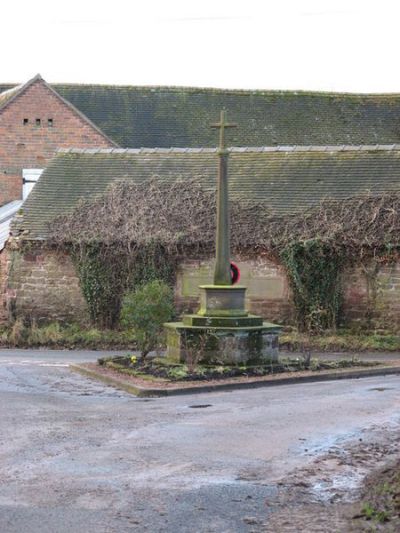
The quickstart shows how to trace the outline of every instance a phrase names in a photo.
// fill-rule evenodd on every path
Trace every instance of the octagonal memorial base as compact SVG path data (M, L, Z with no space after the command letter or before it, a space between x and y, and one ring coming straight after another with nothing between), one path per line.
M258 317L247 316L247 325L241 317L237 317L238 325L232 326L221 324L221 317L207 318L207 324L201 325L189 325L190 320L193 316L188 315L183 322L169 323L165 325L167 333L167 357L171 360L184 363L189 361L206 364L224 364L228 365L243 364L251 364L256 365L278 360L278 339L281 327L271 323L264 322ZM255 325L248 325L253 318ZM213 325L214 319L217 324Z
M167 335L167 357L171 360L178 362L226 365L245 364L259 365L278 360L278 339L282 326L263 321L262 317L249 314L245 307L245 299L246 287L242 286L200 285L200 309L197 314L184 315L181 322L169 323L165 324Z

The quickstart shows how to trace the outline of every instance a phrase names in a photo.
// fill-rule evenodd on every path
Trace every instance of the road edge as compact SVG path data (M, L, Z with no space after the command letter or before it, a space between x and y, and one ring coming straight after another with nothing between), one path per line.
M130 382L115 377L107 376L78 364L69 364L70 369L85 376L102 382L106 384L125 391L138 397L163 397L179 395L211 392L226 391L284 385L289 385L327 381L332 381L342 379L357 379L371 377L400 374L400 366L368 369L362 370L346 371L326 373L321 373L313 375L282 378L274 380L256 380L244 382L232 383L218 383L211 385L197 386L181 388L165 389L146 387L135 385Z

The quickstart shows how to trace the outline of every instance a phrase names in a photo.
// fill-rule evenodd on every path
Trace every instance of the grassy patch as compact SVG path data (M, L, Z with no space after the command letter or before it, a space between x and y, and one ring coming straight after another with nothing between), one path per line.
M366 481L360 511L353 517L356 524L360 526L362 530L374 531L381 530L379 525L388 522L388 527L384 531L400 531L400 461L395 464L392 464L379 471L372 474ZM365 522L377 524L377 528L365 528L361 526Z
M135 336L131 329L121 329L117 330L101 329L93 327L83 327L76 324L64 324L57 322L39 326L35 323L28 326L18 319L12 326L4 326L0 328L0 347L38 348L42 347L53 348L65 348L72 349L76 348L99 349L122 349L133 350L137 349ZM283 333L280 338L280 346L282 350L292 351L296 352L301 351L321 352L336 351L362 352L367 351L400 351L400 335L377 333L355 333L345 330L340 330L335 333L322 335L308 336L295 331Z
M93 327L83 328L75 324L65 325L58 323L51 323L47 325L39 326L34 323L29 326L24 325L23 321L17 320L12 327L5 327L0 330L0 345L4 347L35 348L43 347L50 348L63 348L74 349L78 348L97 349L135 349L135 338L132 331L102 330Z
M362 362L356 359L350 360L324 361L313 359L308 363L302 358L290 358L282 359L278 362L272 362L268 364L254 366L238 365L232 366L224 365L214 366L198 365L191 369L187 365L175 363L163 358L148 359L144 360L138 359L134 356L127 355L115 357L103 358L98 360L98 364L124 374L145 378L156 378L174 382L185 381L195 381L218 380L235 377L257 377L282 373L292 373L310 370L315 372L345 368L375 366L379 363L372 362Z
M290 351L317 350L322 352L335 351L345 351L354 352L358 351L362 352L367 351L400 351L400 335L375 333L359 333L355 334L346 330L339 330L338 332L321 335L310 336L296 332L283 333L280 338L280 345L281 349Z
M361 514L363 516L368 520L373 520L381 523L385 522L389 520L388 516L388 512L384 510L379 510L374 508L374 506L369 503L364 503L362 507Z

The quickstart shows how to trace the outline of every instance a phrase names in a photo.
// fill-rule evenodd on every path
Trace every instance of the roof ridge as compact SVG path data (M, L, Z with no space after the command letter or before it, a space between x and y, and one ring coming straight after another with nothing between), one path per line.
M0 103L0 111L7 106L12 102L29 87L38 80L42 80L41 74L36 74L35 76L24 83L11 88L4 92L0 93L0 97L6 95L10 95L10 97L4 99L3 103Z
M249 146L241 147L232 147L226 148L230 153L275 152L324 152L363 151L395 151L400 150L400 144L392 144L388 145L382 144L377 144L373 145L293 145L265 146L253 147ZM174 153L178 154L185 153L216 153L219 148L208 148L204 147L196 148L190 147L186 148L174 147L169 148L61 148L56 153L91 154L166 154Z
M291 96L315 96L338 97L344 96L351 97L372 97L400 97L400 92L358 92L319 90L297 89L239 88L218 87L212 86L158 85L160 84L150 85L114 84L106 83L87 83L57 82L50 84L56 87L93 87L106 88L131 89L155 91L161 90L176 91L187 91L191 92L202 91L214 91L220 93L240 94L244 95L249 94L261 94Z

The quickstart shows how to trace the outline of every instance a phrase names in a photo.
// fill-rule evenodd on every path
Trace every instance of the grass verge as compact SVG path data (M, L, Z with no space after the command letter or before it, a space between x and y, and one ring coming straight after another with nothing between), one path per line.
M101 330L93 327L83 328L76 324L62 325L59 323L52 323L47 325L39 326L34 323L29 326L24 325L22 321L17 320L12 327L3 327L0 331L0 346L5 347L31 348L76 349L80 348L89 349L129 349L133 350L136 347L134 334L130 331L122 330Z
M24 324L22 320L17 320L13 325L0 327L0 347L32 348L93 349L136 350L135 336L132 330L106 330L93 327L83 327L77 324L64 324L57 322L39 326L35 322L28 326ZM386 333L356 333L346 330L338 330L337 332L321 335L309 336L295 331L282 333L280 337L280 346L281 350L296 352L318 351L323 352L359 352L374 351L393 352L400 351L400 335Z
M321 352L355 352L378 351L391 352L400 351L400 335L385 333L356 333L345 330L338 330L338 332L312 336L295 332L284 332L280 337L280 349L290 351L305 351L309 350L313 351L317 350Z

